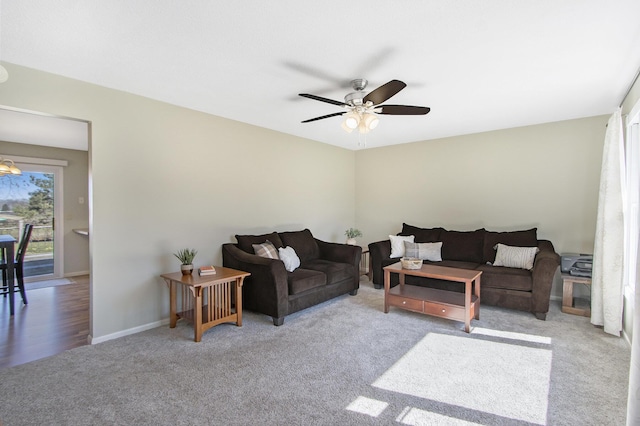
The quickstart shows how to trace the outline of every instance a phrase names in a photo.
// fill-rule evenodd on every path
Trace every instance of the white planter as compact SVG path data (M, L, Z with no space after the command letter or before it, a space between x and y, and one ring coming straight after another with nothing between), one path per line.
M346 240L346 244L353 245L357 245L356 239L354 238L349 238Z
M192 264L188 264L190 265L181 265L181 271L183 275L191 275L194 268Z

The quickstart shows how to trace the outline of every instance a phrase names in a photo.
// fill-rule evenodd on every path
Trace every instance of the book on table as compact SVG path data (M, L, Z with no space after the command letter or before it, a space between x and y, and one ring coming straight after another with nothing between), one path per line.
M212 275L216 274L216 271L214 266L203 266L198 269L199 275Z

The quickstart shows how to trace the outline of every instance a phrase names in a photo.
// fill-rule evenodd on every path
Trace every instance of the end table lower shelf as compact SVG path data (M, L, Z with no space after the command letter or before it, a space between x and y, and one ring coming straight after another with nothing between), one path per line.
M573 294L574 292L574 284L582 284L586 286L590 289L591 287L591 277L576 276L562 273L561 277L563 281L563 294L561 311L564 313L589 317L591 316L591 311L590 306L583 308L576 307Z

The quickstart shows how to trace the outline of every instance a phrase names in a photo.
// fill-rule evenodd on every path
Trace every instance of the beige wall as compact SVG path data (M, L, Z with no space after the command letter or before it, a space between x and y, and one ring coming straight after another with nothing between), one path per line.
M198 249L195 265L221 264L221 244L234 240L233 234L310 228L317 237L331 241L344 241L344 229L353 226L355 205L354 152L174 106L121 92L5 63L10 79L0 86L0 104L86 120L92 122L92 140L89 152L91 212L92 336L99 339L156 324L168 315L168 291L158 274L178 270L178 263L171 253L186 247Z
M79 197L83 197L88 200L88 153L84 151L57 148L0 141L0 152L9 156L19 156L61 160L67 160L68 164L63 171L64 190L63 195L63 218L56 218L56 224L62 223L64 232L64 260L63 271L65 276L71 276L89 273L89 241L87 237L76 234L72 230L76 228L87 228L89 224L89 216L88 201L80 205L78 201Z
M558 252L593 252L600 168L607 116L588 118L524 127L359 151L356 155L356 224L363 232L366 243L383 239L400 231L403 222L422 227L440 226L454 230L471 230L483 227L495 231L517 230L538 227L538 238L551 240ZM561 295L561 289L556 281L553 295Z

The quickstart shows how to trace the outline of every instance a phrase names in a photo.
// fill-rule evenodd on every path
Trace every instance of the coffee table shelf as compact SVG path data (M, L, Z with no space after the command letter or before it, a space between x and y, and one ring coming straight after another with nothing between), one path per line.
M430 265L424 265L419 269L411 270L402 268L400 262L385 267L385 301L384 312L388 313L389 307L393 306L419 313L465 322L465 331L470 333L470 322L472 318L479 319L480 301L480 281L481 271L468 270ZM463 293L405 284L405 275L411 275L465 283L465 292ZM390 273L399 273L400 285L390 289Z

